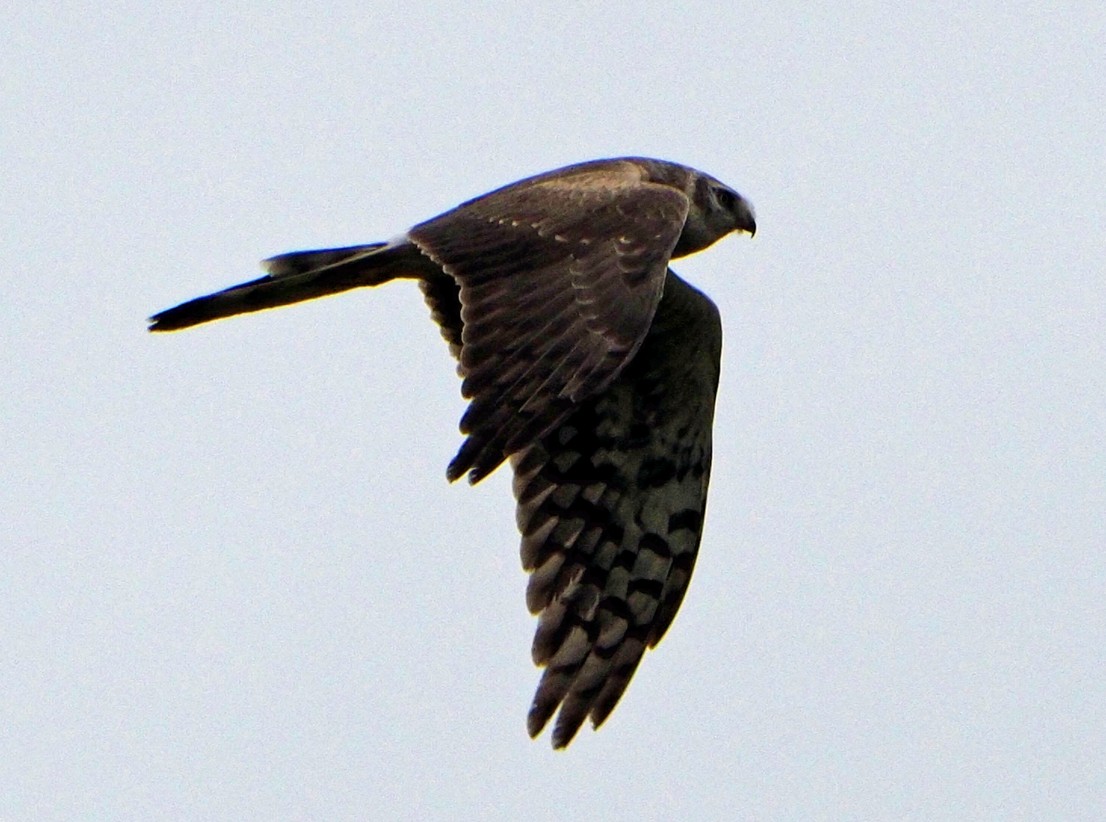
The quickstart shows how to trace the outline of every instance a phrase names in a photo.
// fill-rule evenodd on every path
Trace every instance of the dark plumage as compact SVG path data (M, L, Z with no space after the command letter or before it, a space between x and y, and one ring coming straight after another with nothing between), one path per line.
M714 303L668 270L669 259L701 250L732 231L756 232L752 209L737 193L709 176L677 164L638 157L582 163L510 184L425 222L389 243L285 254L266 261L267 276L163 311L152 318L150 330L165 331L398 279L417 279L463 377L462 392L471 402L460 423L466 438L447 472L451 481L465 474L476 483L509 458L514 471L523 565L531 574L526 603L540 617L532 656L545 670L529 715L529 733L537 734L560 708L552 743L564 747L588 716L597 727L616 705L646 649L662 638L686 591L700 539L710 466L712 421L721 345L721 327Z

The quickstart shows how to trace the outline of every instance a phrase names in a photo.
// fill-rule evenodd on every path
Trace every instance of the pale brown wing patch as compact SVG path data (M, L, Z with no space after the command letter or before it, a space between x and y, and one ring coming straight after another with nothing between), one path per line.
M460 360L464 396L472 400L460 426L468 437L449 469L451 480L467 472L474 483L492 471L510 454L551 430L579 401L603 389L631 359L645 336L662 289L667 261L683 226L689 204L682 192L618 174L594 173L512 187L473 201L409 231L411 240L458 282L463 326Z

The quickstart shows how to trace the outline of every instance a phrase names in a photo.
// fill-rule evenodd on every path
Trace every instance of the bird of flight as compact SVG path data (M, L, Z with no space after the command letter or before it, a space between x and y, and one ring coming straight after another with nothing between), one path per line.
M558 712L551 743L566 747L587 717L597 728L614 709L645 652L660 641L684 597L700 542L711 459L711 431L720 364L721 324L715 304L667 268L670 260L700 251L731 232L755 233L754 209L737 192L708 175L680 164L644 158L618 158L581 163L528 178L480 196L408 230L390 242L283 254L264 261L266 276L159 312L151 318L150 331L164 332L398 279L416 279L455 359L469 404L459 426L466 439L447 469L447 478L478 482L508 459L513 469L523 567L530 573L526 604L539 618L531 656L544 670L528 716L528 731L535 737Z

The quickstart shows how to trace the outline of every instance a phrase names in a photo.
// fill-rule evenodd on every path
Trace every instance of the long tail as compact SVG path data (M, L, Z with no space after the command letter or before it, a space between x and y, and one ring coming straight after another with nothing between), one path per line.
M148 330L160 332L177 330L239 314L257 311L330 295L357 287L378 285L398 277L418 275L418 267L427 263L412 245L378 243L340 248L286 253L263 261L266 276L208 295L191 300L153 315Z

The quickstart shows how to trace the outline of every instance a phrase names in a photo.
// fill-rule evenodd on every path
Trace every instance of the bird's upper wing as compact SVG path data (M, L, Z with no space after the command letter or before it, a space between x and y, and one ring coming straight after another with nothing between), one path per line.
M615 707L644 653L660 640L684 598L701 537L711 457L711 430L721 348L721 327L716 307L704 296L669 272L664 295L640 352L603 393L585 402L544 438L512 457L523 565L531 574L526 598L531 612L541 615L533 646L534 662L545 667L528 719L530 734L537 735L560 706L552 741L555 747L567 745L588 715L597 727Z
M464 379L462 392L471 402L460 424L468 438L448 469L451 480L469 471L473 483L488 474L509 456L547 433L580 402L604 389L633 357L648 331L661 294L668 259L683 229L689 206L688 198L676 188L650 183L633 163L621 162L535 177L481 197L409 230L408 238L457 282L462 309L463 330L459 368Z

